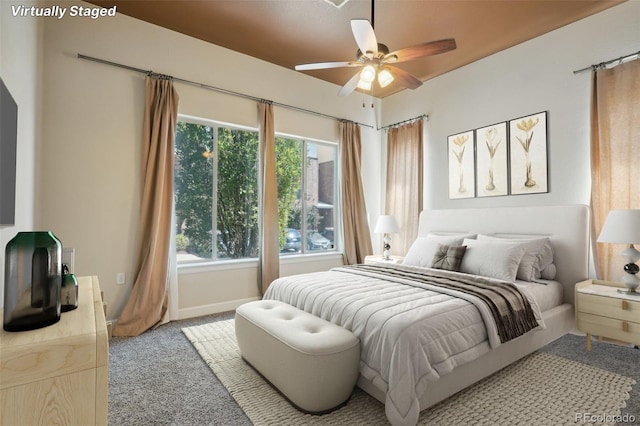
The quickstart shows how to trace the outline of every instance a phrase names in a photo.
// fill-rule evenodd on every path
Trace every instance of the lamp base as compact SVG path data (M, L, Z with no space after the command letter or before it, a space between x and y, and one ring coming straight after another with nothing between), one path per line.
M383 248L383 259L388 261L389 259L390 261L391 251L390 253L391 245L390 247L391 237L387 234L385 234L383 240L384 243Z

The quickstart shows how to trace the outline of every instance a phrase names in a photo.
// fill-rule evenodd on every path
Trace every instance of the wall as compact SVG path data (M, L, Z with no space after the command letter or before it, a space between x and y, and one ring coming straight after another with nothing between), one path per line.
M29 6L38 2L32 1L0 1L0 75L11 93L18 106L18 116L16 166L16 203L15 226L0 227L0 283L0 289L4 287L5 245L20 231L34 231L35 176L36 170L36 144L39 137L41 95L41 23L36 19L27 17L21 18L12 17L11 5L22 5ZM4 305L4 291L0 291L0 307Z
M426 208L455 208L521 205L588 204L590 196L589 116L591 72L573 75L575 70L638 51L640 38L640 1L630 1L622 4L429 81L416 91L406 91L383 99L383 123L393 123L425 113L429 115L429 121L425 125L425 191L424 204ZM447 136L454 134L535 113L548 110L548 141L549 193L539 194L455 200L448 200Z
M36 221L39 226L55 231L65 246L76 248L75 266L77 275L98 275L109 308L108 318L118 318L131 288L134 270L139 201L141 191L140 148L144 102L144 74L76 58L79 53L143 69L147 69L265 99L363 123L374 123L376 109L362 109L361 99L336 97L339 87L284 68L275 66L123 15L93 20L86 18L43 19L45 28L44 139L41 147L44 160L40 179ZM178 307L182 316L229 309L236 303L257 297L256 262L219 266L214 272L198 268L180 271L178 278ZM257 107L254 101L215 92L176 82L180 98L179 113L249 126L257 126ZM275 131L329 140L338 140L338 121L275 107ZM364 178L379 183L379 132L365 128ZM335 255L282 266L282 274L321 269L341 263L340 256ZM365 190L371 218L378 218L379 186L372 186ZM115 285L117 272L126 272L126 285ZM76 3L56 0L54 4L66 7Z

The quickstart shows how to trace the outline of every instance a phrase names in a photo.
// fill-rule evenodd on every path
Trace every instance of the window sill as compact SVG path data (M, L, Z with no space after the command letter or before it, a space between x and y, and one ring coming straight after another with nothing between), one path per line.
M248 259L222 260L214 261L204 261L200 262L177 264L178 275L189 274L193 274L228 270L254 268L258 266L258 258L250 258ZM280 257L280 264L290 264L305 263L329 259L342 259L344 253L336 251L329 252L308 254L293 254Z
M312 262L321 259L342 259L344 253L336 251L330 251L332 252L327 252L308 254L293 254L280 257L280 264L288 264L301 263Z

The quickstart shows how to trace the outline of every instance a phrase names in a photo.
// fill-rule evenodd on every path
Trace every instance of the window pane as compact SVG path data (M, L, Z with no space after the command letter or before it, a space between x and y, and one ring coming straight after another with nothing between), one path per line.
M212 143L213 129L207 126L183 122L178 122L176 130L174 187L176 215L176 245L178 261L189 261L207 259L212 259L212 221L213 189L213 160L202 154L212 152Z
M282 254L291 254L300 253L302 248L302 206L300 200L302 192L302 150L303 144L302 140L276 137L276 170L278 193L278 214L280 250Z
M217 162L217 244L218 258L237 258L257 257L259 244L258 223L258 132L225 128L218 128Z
M335 217L334 199L335 187L335 168L337 151L335 146L308 142L307 147L305 203L306 219L306 247L308 251L318 251L335 249L334 237Z

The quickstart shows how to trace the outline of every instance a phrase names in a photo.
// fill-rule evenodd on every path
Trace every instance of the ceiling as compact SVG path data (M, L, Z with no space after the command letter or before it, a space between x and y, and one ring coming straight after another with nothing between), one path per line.
M94 4L107 7L116 6L119 13L136 18L290 69L299 64L318 62L355 60L357 47L350 28L350 19L371 19L372 6L370 0L103 0L88 0ZM391 51L430 41L454 37L458 46L454 51L401 63L396 65L424 82L437 76L591 15L623 2L625 0L503 0L495 1L473 0L376 0L373 23L378 42L386 44ZM305 71L309 75L342 86L360 69L354 68L340 68L327 70ZM375 86L372 95L382 98L402 90L402 86L394 83L384 89ZM331 4L345 2L339 7Z

